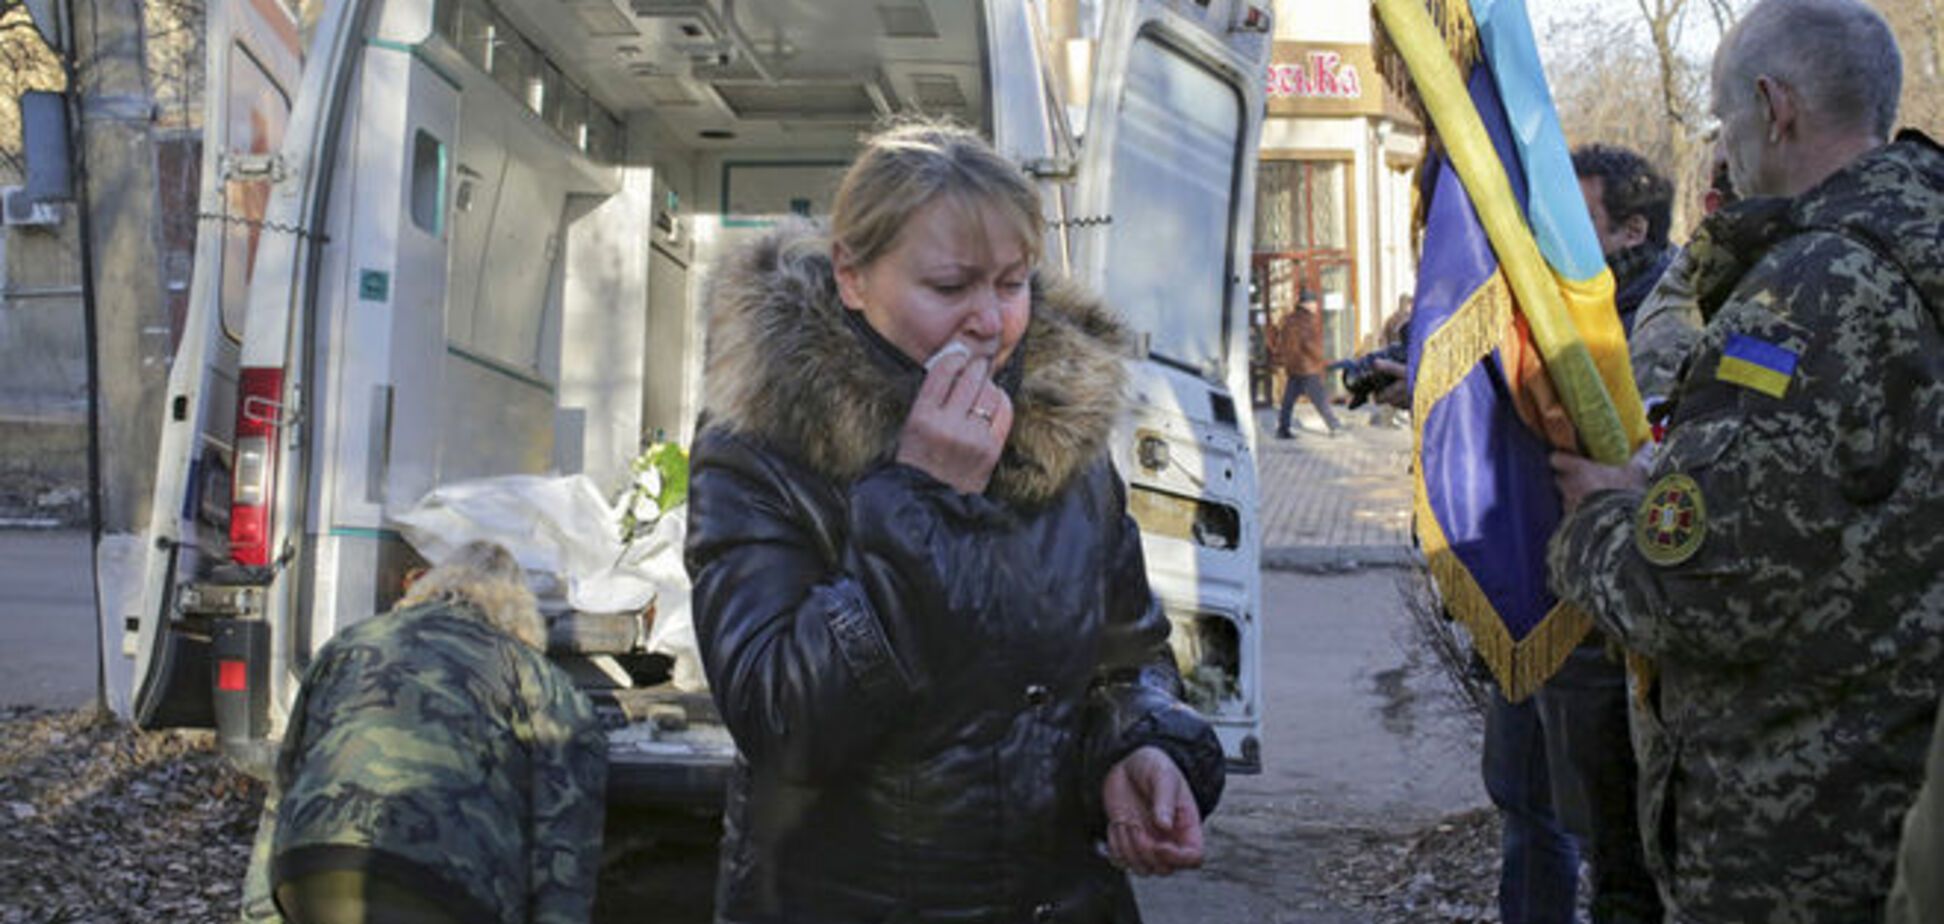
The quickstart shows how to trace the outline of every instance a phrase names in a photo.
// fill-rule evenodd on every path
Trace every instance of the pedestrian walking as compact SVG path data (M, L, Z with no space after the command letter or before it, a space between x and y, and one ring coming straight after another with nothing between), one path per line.
M1319 413L1330 435L1338 435L1342 429L1331 408L1323 377L1326 368L1323 323L1319 298L1312 289L1301 289L1296 305L1277 322L1273 346L1275 362L1283 369L1287 378L1280 406L1276 436L1281 439L1292 439L1292 414L1298 394L1307 398Z

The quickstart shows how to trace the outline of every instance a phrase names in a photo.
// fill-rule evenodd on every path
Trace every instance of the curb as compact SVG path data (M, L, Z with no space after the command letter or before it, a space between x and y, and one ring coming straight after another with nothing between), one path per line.
M1264 548L1260 560L1262 570L1269 571L1310 574L1332 574L1352 572L1366 568L1390 568L1407 569L1424 567L1424 561L1418 550L1402 545L1365 545L1361 546L1284 546Z
M66 520L58 518L0 517L0 530L44 531L61 529L67 526Z

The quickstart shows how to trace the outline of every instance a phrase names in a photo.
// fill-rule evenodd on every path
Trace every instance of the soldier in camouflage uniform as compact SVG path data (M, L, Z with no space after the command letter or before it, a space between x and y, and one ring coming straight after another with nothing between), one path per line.
M1695 262L1684 249L1676 249L1669 264L1635 311L1628 337L1630 359L1638 391L1650 409L1666 400L1679 379L1680 365L1699 338L1703 327L1695 290ZM1715 148L1711 185L1704 200L1704 213L1710 215L1736 200L1728 175L1725 157L1718 144Z
M1706 328L1675 391L1667 440L1647 472L1555 458L1569 513L1550 546L1551 577L1560 595L1587 608L1610 635L1657 662L1660 681L1642 711L1642 821L1648 855L1674 922L1839 922L1879 920L1889 891L1900 823L1916 792L1944 676L1944 386L1944 152L1919 135L1885 144L1900 86L1900 57L1883 19L1856 0L1763 0L1725 39L1714 69L1715 102L1736 187L1759 197L1711 217L1692 255Z
M587 700L544 654L544 627L510 554L495 544L474 542L418 581L394 611L343 630L320 651L307 673L284 738L274 787L281 800L259 834L252 872L259 894L267 884L290 921L585 922L590 916L601 853L606 741Z

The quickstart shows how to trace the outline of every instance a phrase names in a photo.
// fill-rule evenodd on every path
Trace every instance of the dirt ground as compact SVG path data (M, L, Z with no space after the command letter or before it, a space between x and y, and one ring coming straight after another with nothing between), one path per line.
M1295 922L1466 922L1496 918L1488 909L1496 869L1496 829L1479 781L1480 725L1476 715L1464 707L1417 632L1405 602L1410 589L1408 572L1392 568L1334 574L1266 573L1264 584L1264 773L1231 777L1223 804L1209 825L1209 862L1198 872L1137 884L1149 924L1187 924L1210 921Z

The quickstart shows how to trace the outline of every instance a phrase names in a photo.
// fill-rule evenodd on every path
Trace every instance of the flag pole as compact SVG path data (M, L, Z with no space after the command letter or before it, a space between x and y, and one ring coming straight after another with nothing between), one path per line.
M1631 440L1592 356L1572 322L1557 281L1531 233L1507 175L1440 32L1420 0L1372 0L1395 49L1407 65L1420 100L1472 202L1562 402L1573 421L1589 457L1612 466L1625 463L1631 454Z

